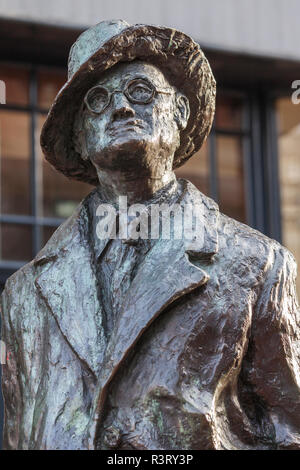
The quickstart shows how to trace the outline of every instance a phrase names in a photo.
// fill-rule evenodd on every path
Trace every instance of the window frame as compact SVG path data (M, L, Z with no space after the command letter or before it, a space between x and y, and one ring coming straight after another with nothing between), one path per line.
M33 259L42 247L42 228L45 226L57 228L60 224L64 222L65 218L41 217L38 214L39 198L38 167L39 163L36 140L37 119L39 115L47 116L48 110L38 106L38 86L37 82L38 70L42 70L49 67L48 66L2 61L0 65L9 66L21 65L27 68L29 72L29 100L28 105L0 104L0 110L20 112L25 112L29 114L30 120L30 147L31 149L29 157L30 179L29 183L30 191L31 215L6 214L2 214L0 209L0 223L14 224L19 225L30 225L32 230L32 245L31 250ZM29 261L8 261L0 259L0 282L16 271ZM65 69L58 67L51 67L51 70L65 73Z

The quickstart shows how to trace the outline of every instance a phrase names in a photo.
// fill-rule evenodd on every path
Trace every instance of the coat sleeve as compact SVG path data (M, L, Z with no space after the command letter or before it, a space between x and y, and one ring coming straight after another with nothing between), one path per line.
M254 392L267 416L267 425L261 421L261 433L266 441L272 442L275 449L300 449L300 314L296 291L296 264L291 254L285 248L276 246L271 252L265 272L266 276L257 302L253 317L248 370L248 379Z
M3 448L7 450L12 449L26 449L30 448L31 433L34 426L36 397L39 385L43 363L43 332L47 331L43 323L43 310L37 299L32 267L30 263L9 278L0 299L1 319L1 339L6 344L7 356L6 364L2 365L2 388L4 403L4 421Z
M11 297L7 286L1 296L1 338L5 346L6 352L5 362L2 366L2 391L4 402L4 419L3 448L6 450L18 449L18 445L20 432L20 422L22 414L22 404L21 393L20 372L17 365L18 344L16 332L12 324L11 311L12 307L11 302Z

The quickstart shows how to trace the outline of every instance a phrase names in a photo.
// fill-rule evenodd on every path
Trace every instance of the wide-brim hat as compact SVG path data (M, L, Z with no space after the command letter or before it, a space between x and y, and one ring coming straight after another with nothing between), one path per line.
M180 133L180 146L174 155L174 168L181 165L199 150L209 133L213 121L215 106L216 84L208 62L198 44L185 34L171 28L138 24L132 26L123 20L104 21L82 33L71 48L68 63L68 80L55 98L41 132L41 146L46 158L51 165L68 177L95 185L99 183L94 165L88 160L83 160L74 145L74 122L76 114L81 108L86 91L102 76L103 72L120 62L128 62L137 59L146 61L158 67L172 84L189 99L190 115L187 127Z

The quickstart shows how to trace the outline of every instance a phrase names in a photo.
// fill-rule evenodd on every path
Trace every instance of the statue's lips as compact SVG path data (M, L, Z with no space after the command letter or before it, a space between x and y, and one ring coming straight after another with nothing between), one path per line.
M127 120L125 121L119 121L109 125L107 128L107 130L111 132L126 131L130 130L130 128L137 128L144 129L144 126L142 122L141 121L133 120Z

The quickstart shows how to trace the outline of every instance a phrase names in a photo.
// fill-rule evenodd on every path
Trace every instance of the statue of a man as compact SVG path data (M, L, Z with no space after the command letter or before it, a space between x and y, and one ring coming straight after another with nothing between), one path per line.
M2 296L2 336L9 352L9 359L3 369L3 391L5 403L4 448L12 449L300 449L299 311L295 291L295 261L286 249L258 232L219 213L217 205L188 182L176 179L173 171L201 147L210 130L215 106L215 82L208 63L198 45L185 34L167 28L142 25L129 26L125 21L103 22L83 33L72 47L69 62L69 79L55 100L42 131L41 142L47 160L67 176L93 184L97 187L80 205L76 211L55 233L37 257L8 280ZM119 206L120 196L130 206L139 204L146 213L156 206L189 208L195 215L187 234L176 236L181 221L170 210L170 237L135 236L148 226L139 222L126 238L117 235L132 224L134 214L124 216ZM98 208L111 208L116 217L112 224L105 219L114 237L99 236L99 223L106 214ZM165 219L160 212L159 229Z

